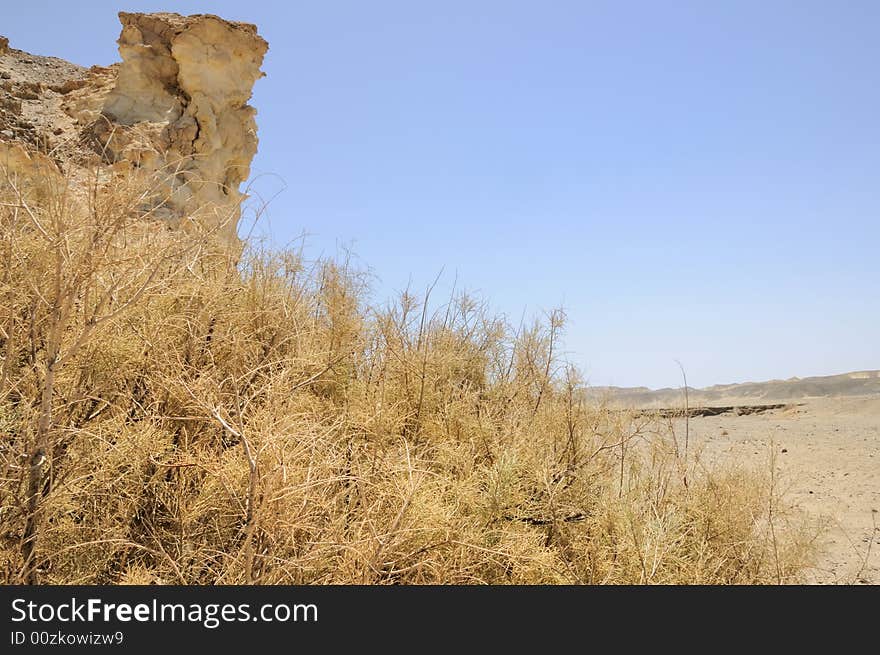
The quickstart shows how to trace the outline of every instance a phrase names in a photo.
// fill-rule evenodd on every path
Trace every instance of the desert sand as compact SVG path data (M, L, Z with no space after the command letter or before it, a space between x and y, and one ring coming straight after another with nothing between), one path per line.
M858 397L805 398L791 401L785 407L758 414L738 415L732 412L716 416L692 417L689 422L691 444L702 448L704 462L720 462L734 460L769 471L769 454L774 445L778 454L776 462L780 483L789 502L807 514L811 523L817 530L820 554L815 567L808 574L808 581L821 584L880 584L880 469L880 395ZM684 434L684 419L675 419L677 433ZM742 397L729 404L745 404Z

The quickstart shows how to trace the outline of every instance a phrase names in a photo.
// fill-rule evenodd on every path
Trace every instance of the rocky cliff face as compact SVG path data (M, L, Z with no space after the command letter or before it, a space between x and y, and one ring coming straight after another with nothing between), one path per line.
M247 104L268 46L253 25L229 22L213 15L196 15L119 13L122 29L118 42L122 62L109 67L82 68L59 59L36 56L9 47L5 38L0 38L0 167L32 180L50 171L76 177L100 162L119 172L149 176L153 184L148 213L174 225L185 217L215 228L222 241L237 243L236 231L242 197L240 186L249 175L249 166L257 148L255 109Z

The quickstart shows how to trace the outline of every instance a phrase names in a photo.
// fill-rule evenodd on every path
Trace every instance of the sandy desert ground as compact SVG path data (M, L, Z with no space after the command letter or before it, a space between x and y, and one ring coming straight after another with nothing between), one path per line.
M820 537L821 555L807 580L822 584L880 584L880 395L861 397L809 398L789 401L786 407L759 414L737 416L733 413L691 418L689 425L691 443L702 445L704 461L717 461L730 458L768 470L771 444L777 448L777 467L789 501L809 514L813 523L824 526ZM675 419L677 433L684 433L684 419ZM728 404L743 405L743 398L737 398Z

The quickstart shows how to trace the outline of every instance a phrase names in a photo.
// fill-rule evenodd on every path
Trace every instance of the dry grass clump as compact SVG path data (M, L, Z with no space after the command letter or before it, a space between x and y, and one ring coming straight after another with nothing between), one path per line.
M133 184L92 188L84 199L61 187L47 201L31 198L12 175L2 178L2 257L0 261L0 475L0 574L5 582L238 584L601 583L760 583L796 581L810 555L809 542L785 512L772 477L738 469L706 470L696 456L685 458L666 426L586 402L577 372L557 358L563 313L516 330L465 293L438 303L408 292L382 308L368 304L368 279L345 260L308 262L297 252L247 249L235 265L210 248L211 236L196 228L168 230L142 209L147 193Z

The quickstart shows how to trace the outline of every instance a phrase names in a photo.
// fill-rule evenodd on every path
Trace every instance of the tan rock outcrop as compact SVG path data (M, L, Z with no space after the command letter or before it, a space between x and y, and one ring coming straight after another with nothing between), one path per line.
M260 66L268 46L252 25L232 23L210 15L142 14L120 13L123 30L118 42L122 60L115 87L105 102L103 113L108 120L102 127L106 145L115 160L126 159L144 168L167 171L166 201L169 209L181 215L196 216L218 226L227 239L234 239L242 197L238 189L249 174L249 166L257 148L255 110L247 104L254 82L262 76Z
M85 69L54 58L34 56L11 48L0 48L0 141L17 143L52 157L62 172L72 176L101 160L119 171L127 168L131 174L149 177L154 186L149 216L162 218L175 225L184 217L214 228L223 242L238 244L236 233L242 198L240 189L257 149L255 109L247 104L268 47L253 25L228 21L213 15L144 14L120 12L122 31L118 40L121 64ZM24 167L27 161L17 149L4 148L6 166Z

